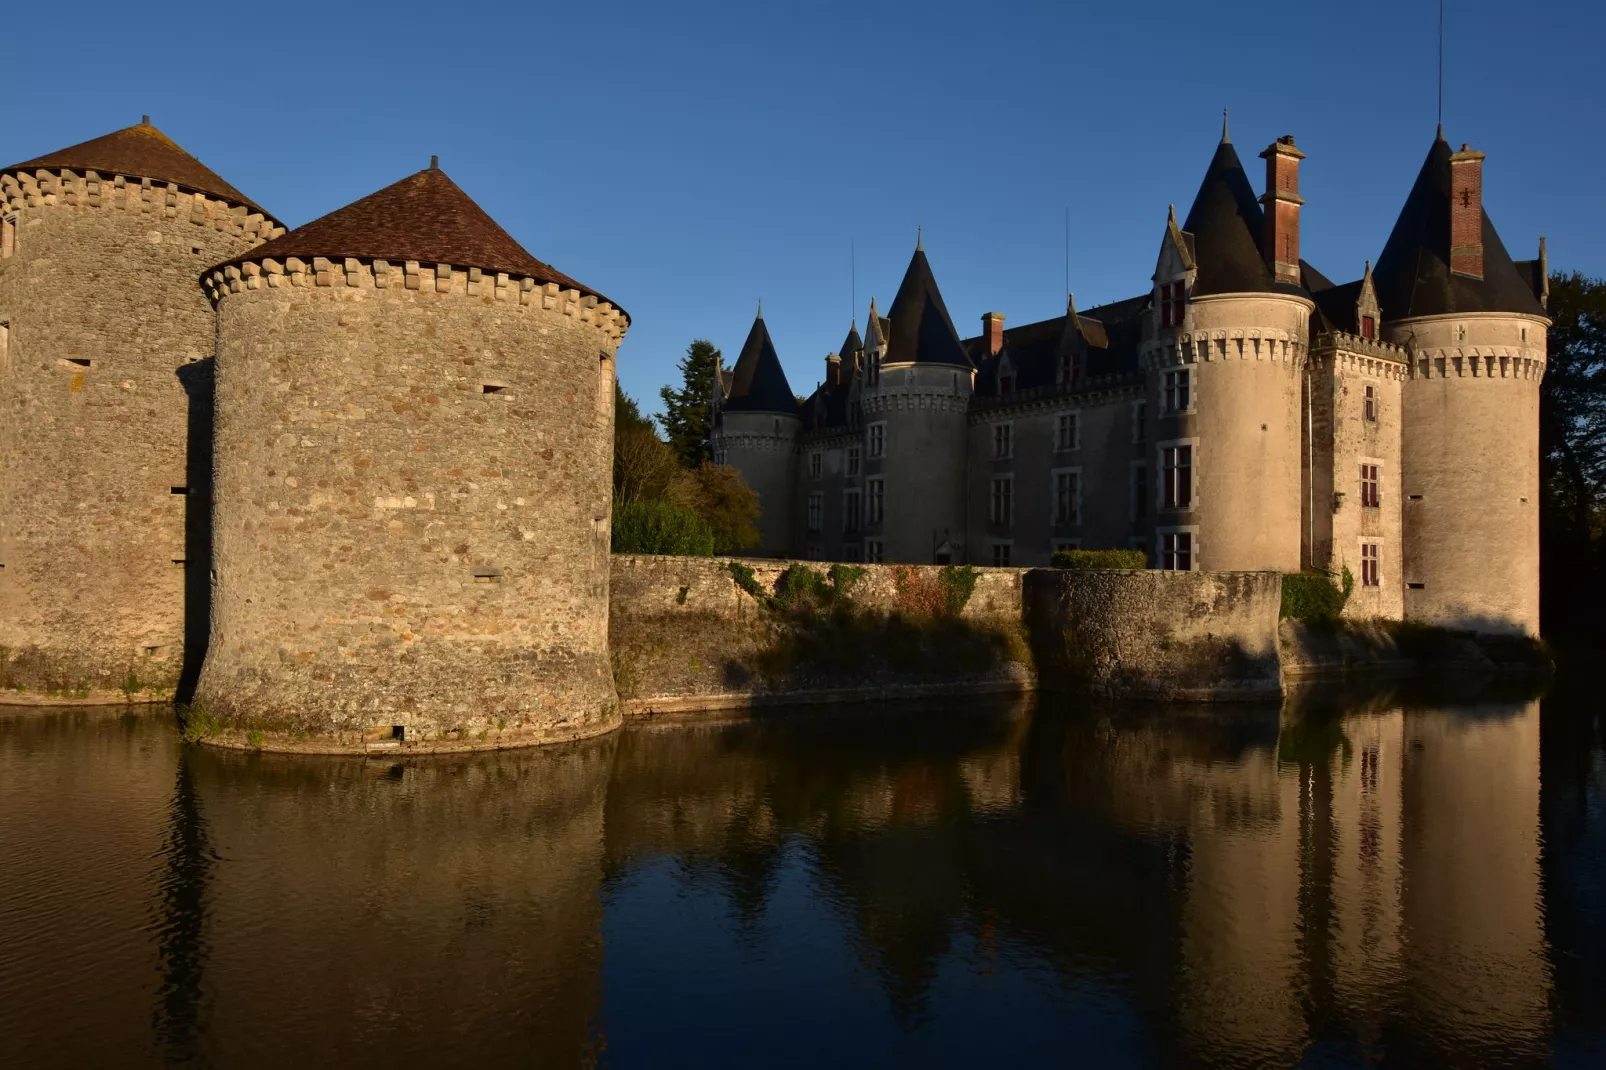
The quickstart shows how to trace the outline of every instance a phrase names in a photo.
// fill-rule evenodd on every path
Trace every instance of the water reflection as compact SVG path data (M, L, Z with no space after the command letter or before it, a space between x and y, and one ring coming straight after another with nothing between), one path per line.
M1589 1064L1606 1045L1606 756L1600 715L1577 696L1530 698L1336 693L1328 689L1278 710L1000 707L765 718L733 725L648 726L562 749L407 763L293 759L179 748L162 718L33 713L0 716L0 1027L24 1063L431 1064L476 1057L550 1065L967 1064L1077 1057L1110 1065Z

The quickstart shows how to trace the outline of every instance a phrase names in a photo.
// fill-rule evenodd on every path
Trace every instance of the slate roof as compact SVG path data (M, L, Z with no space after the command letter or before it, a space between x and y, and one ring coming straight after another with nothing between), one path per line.
M723 407L725 412L747 412L774 413L793 416L800 415L799 403L791 389L762 316L758 315L755 320L734 367L729 393Z
M1000 355L987 355L984 335L965 340L964 344L978 368L974 395L979 398L998 398L998 374L1006 354L1015 376L1014 393L1057 386L1060 351L1066 325L1066 315L1005 330ZM1082 381L1139 374L1138 352L1146 317L1152 311L1152 293L1145 294L1092 308L1078 314L1078 327L1087 347L1082 359Z
M1300 292L1300 288L1276 281L1262 255L1263 213L1232 143L1225 138L1219 144L1181 229L1193 237L1193 252L1199 270L1191 293L1199 295L1251 292Z
M203 193L256 211L277 222L276 218L210 169L146 120L138 124L26 161L0 169L7 172L66 169L77 172L93 170L103 175L150 179L154 182L172 183L187 191Z
M802 405L802 414L807 428L818 430L850 426L850 397L854 374L854 354L862 350L863 346L855 322L837 352L840 359L840 382L834 386L829 383L821 383Z
M969 369L972 364L949 315L923 249L917 247L889 311L888 349L885 363L921 363L958 366Z
M1450 237L1450 147L1441 135L1435 139L1375 267L1374 283L1383 315L1388 320L1463 312L1505 312L1545 315L1534 290L1532 274L1525 280L1506 251L1486 211L1481 215L1485 273L1482 280L1452 274L1449 267Z
M410 261L505 273L573 289L606 302L608 298L531 255L441 170L433 167L418 172L238 256L225 263L289 258L382 259L398 265Z

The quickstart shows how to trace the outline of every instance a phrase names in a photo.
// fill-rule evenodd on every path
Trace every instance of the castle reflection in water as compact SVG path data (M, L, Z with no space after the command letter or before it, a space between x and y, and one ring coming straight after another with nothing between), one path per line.
M234 1065L523 1059L549 1064L960 1063L1078 1051L1107 1064L1289 1065L1305 1058L1487 1065L1602 1051L1605 1015L1606 763L1598 711L1554 710L1528 698L1407 699L1378 695L1267 711L1013 708L785 717L728 725L653 725L567 748L398 764L243 755L179 747L161 718L68 713L6 714L0 729L1 840L0 1019L27 1062L96 1062L115 1052ZM71 1024L44 1012L68 996L82 1008Z

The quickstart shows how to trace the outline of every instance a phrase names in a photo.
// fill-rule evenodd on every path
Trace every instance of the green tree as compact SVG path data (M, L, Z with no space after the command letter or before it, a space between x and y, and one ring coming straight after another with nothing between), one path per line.
M1606 280L1559 272L1550 278L1548 356L1540 397L1542 598L1545 631L1556 636L1606 632L1606 595Z
M682 385L678 390L666 385L659 390L666 412L660 421L670 444L683 467L694 468L711 459L712 401L716 378L722 365L721 353L711 342L699 339L689 344L685 357L676 364L682 376Z
M659 439L652 420L641 414L637 403L622 392L616 381L615 422L613 445L613 496L617 503L632 503L666 499L681 470L671 446Z
M738 471L730 466L704 462L694 469L682 470L669 499L693 510L707 522L713 533L716 553L736 553L756 545L761 537L756 524L760 514L758 495L745 482Z

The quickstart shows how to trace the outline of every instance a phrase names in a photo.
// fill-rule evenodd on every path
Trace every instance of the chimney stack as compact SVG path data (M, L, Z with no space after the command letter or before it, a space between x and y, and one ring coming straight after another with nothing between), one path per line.
M825 359L826 367L825 383L827 387L835 388L841 385L841 358L836 354L832 353L827 355Z
M1003 326L1005 318L1002 313L994 312L987 312L982 315L983 335L989 356L996 356L1003 347Z
M1485 154L1464 146L1450 157L1451 216L1450 223L1450 268L1453 273L1479 279L1484 277L1484 253L1482 237L1482 170Z
M1295 284L1300 283L1300 208L1304 202L1299 193L1299 162L1306 156L1296 148L1293 135L1286 135L1279 138L1259 155L1266 160L1266 193L1259 199L1264 207L1263 256L1276 281Z

